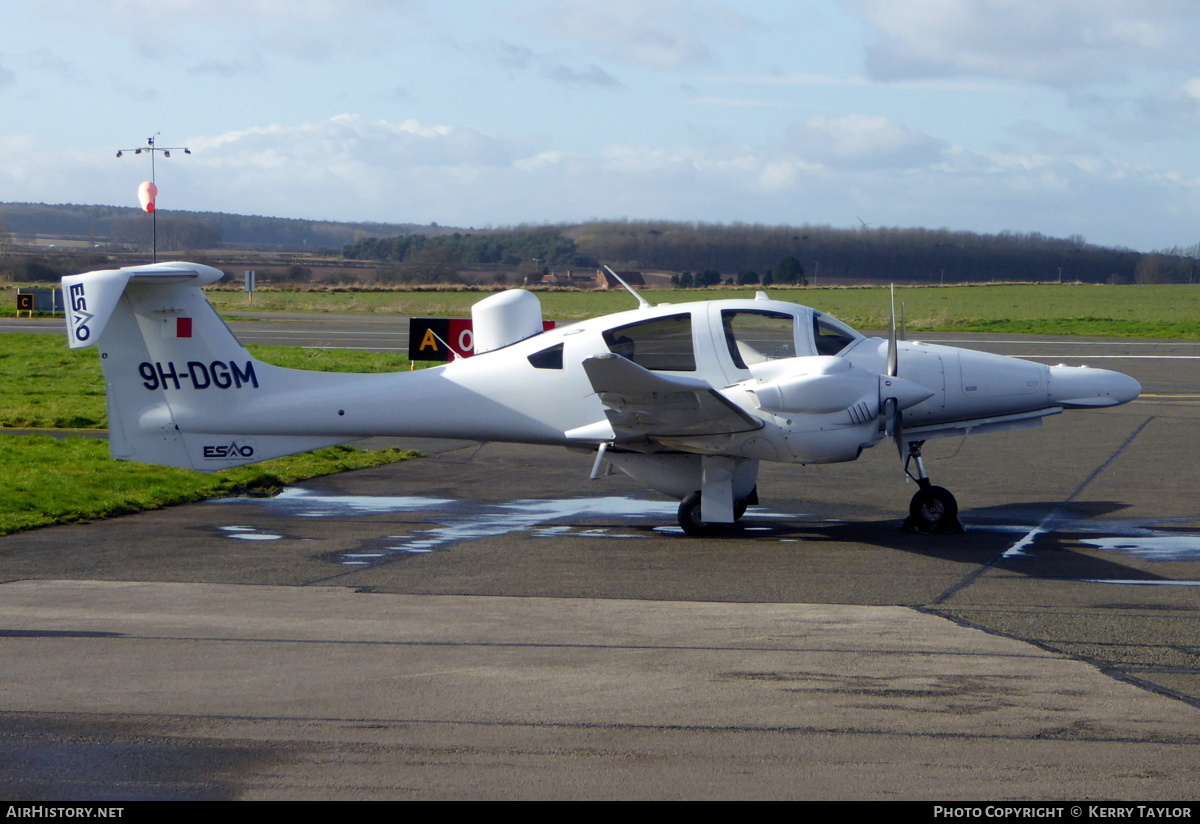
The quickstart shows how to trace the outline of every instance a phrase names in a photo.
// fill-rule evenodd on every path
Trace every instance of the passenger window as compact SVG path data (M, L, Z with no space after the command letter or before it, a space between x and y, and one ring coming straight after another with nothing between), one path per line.
M813 319L815 344L818 355L830 356L835 355L851 344L863 338L861 334L836 319L818 312L814 312Z
M757 310L722 310L723 329L730 356L738 369L747 369L749 365L796 356L794 328L795 320L792 315L780 312Z
M630 324L605 331L602 337L612 353L622 356L647 369L661 371L695 371L696 365L692 335L690 314L680 314Z
M528 356L528 360L533 367L539 369L555 369L559 370L563 369L563 355L564 345L561 343Z

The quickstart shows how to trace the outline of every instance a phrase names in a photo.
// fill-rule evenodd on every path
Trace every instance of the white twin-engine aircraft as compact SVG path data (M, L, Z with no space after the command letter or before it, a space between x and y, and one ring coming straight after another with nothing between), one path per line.
M894 322L888 339L868 338L822 312L766 297L651 306L639 296L640 308L544 331L539 300L533 293L516 289L492 295L472 307L476 355L426 370L381 374L320 373L275 367L252 358L209 304L200 287L221 279L222 271L196 263L174 262L87 273L63 278L71 348L99 345L106 382L111 452L115 458L212 471L372 436L415 436L558 445L595 452L592 478L615 469L680 502L679 523L689 535L712 535L758 503L756 478L760 460L804 464L850 461L885 437L895 441L906 473L919 484L904 526L918 532L961 531L953 495L928 481L920 451L928 438L1031 427L1067 408L1109 407L1135 399L1141 386L1123 374L1085 367L1050 366L986 353L896 339Z

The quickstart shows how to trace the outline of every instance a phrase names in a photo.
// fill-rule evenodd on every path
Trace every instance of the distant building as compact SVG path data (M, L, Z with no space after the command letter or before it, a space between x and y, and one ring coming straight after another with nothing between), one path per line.
M553 272L543 276L541 281L542 285L548 285L586 289L597 288L598 282L596 277L591 274L576 273L572 269L565 272Z
M602 269L597 269L594 274L580 273L570 270L563 272L553 272L542 276L540 283L546 285L587 289L622 289L621 284L606 271ZM616 273L632 287L642 287L646 285L641 271L624 271Z
M599 269L596 275L596 284L599 288L610 289L619 289L623 288L619 282L614 278L604 269ZM631 287L642 287L647 286L640 271L622 271L617 273L622 280Z

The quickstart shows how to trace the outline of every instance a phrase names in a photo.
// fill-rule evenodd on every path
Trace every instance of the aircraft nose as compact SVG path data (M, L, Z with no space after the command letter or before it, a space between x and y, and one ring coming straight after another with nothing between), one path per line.
M1062 407L1101 407L1114 406L1128 402L1138 397L1142 388L1137 381L1122 373L1083 366L1077 367L1058 365L1049 367L1050 376L1049 385L1051 402Z

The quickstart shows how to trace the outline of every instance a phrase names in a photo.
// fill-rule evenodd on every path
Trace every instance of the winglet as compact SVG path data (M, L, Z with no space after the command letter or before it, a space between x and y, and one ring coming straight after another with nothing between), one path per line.
M105 270L85 274L63 277L62 284L67 308L67 332L70 349L85 348L94 345L102 334L131 277L129 271L117 270Z

